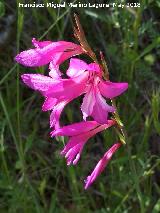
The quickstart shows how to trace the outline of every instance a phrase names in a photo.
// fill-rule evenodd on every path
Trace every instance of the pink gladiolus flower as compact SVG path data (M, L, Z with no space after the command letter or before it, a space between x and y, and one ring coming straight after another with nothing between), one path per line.
M112 126L116 123L112 120L108 120L107 124L100 125L100 124L95 121L85 121L69 125L63 127L59 129L57 129L51 132L51 136L68 136L70 137L69 141L64 148L61 153L63 155L64 155L67 160L67 165L71 165L71 164L75 165L78 161L80 157L82 151L85 144L89 139L90 138L99 132Z
M96 179L103 171L108 163L112 157L112 156L117 150L121 145L121 143L117 143L113 145L104 155L101 160L100 160L91 174L92 175L89 175L85 181L85 189L89 189L88 188Z
M34 49L30 49L22 52L18 54L15 58L16 61L21 64L28 67L36 67L45 65L49 63L50 63L49 67L51 71L50 72L50 76L59 77L61 74L59 70L59 65L69 58L76 55L83 53L83 51L80 45L75 44L71 42L62 41L54 42L49 41L45 41L39 42L34 38L33 37L32 42L35 47Z
M46 76L39 74L25 74L21 75L21 77L24 83L31 88L40 92L46 98L42 108L43 111L52 110L52 112L50 118L50 125L51 127L55 126L55 128L59 128L59 120L61 113L63 109L66 105L67 104L75 98L81 95L84 91L84 83L86 82L87 74L86 72L85 74L80 76L69 79L65 79L59 78L61 79L56 79Z
M113 98L121 94L127 89L128 85L127 83L114 83L107 81L102 80L102 71L99 66L99 65L95 63L87 64L83 61L78 59L72 58L70 62L70 65L67 71L67 75L71 78L67 79L57 78L57 74L54 79L54 75L50 77L39 74L26 74L22 75L22 79L25 84L35 90L40 91L42 95L46 97L46 100L42 108L44 111L49 110L53 110L50 121L51 127L55 126L59 127L59 121L60 115L65 105L82 94L86 93L82 103L81 108L83 115L84 121L88 116L92 116L98 123L104 124L107 123L108 112L113 112L115 111L114 107L108 105L102 95L108 98Z
M128 89L128 83L124 82L118 83L112 82L108 79L104 80L104 76L105 65L101 62L105 62L103 56L100 52L101 58L100 65L95 53L93 52L86 39L82 28L77 16L75 14L76 27L74 27L74 34L80 45L71 42L61 41L54 42L50 41L37 41L34 37L32 40L33 48L19 53L15 58L16 61L21 64L28 67L36 67L48 65L49 71L48 76L40 74L25 74L21 75L22 80L28 87L41 93L45 100L42 106L42 111L46 111L51 110L50 119L50 126L52 129L51 136L68 136L69 140L61 152L61 155L66 157L67 165L75 165L79 160L84 146L91 137L100 132L114 125L117 129L121 129L118 118L118 113L116 107L108 105L105 98L112 99L120 95ZM61 127L59 122L61 114L65 106L70 102L81 95L84 95L82 104L81 105L81 109L84 121ZM92 173L87 178L85 182L85 190L89 187L103 171L110 160L112 156L121 145L119 141L109 149L98 163ZM67 78L62 77L62 73L60 70L60 64L71 57L69 66L66 72ZM88 64L82 60L72 57L83 53L90 57L95 62ZM115 113L115 110L117 114L113 114L113 120L108 120L108 113ZM89 116L95 120L90 121L86 121ZM123 131L122 131L118 133L123 135ZM120 139L121 140L120 134L118 135ZM109 79L109 73L107 77Z
M124 92L128 87L128 83L114 83L108 80L109 81L104 81L102 78L102 71L99 65L95 63L87 64L83 61L79 59L71 58L70 63L70 65L67 71L67 75L71 78L78 76L84 75L87 71L88 75L88 77L86 80L84 93L86 93L84 97L83 102L81 106L81 108L83 115L85 121L88 116L92 116L97 123L105 124L107 121L108 116L108 112L114 112L115 108L111 106L108 105L103 97L103 96L110 99L114 98L118 96Z

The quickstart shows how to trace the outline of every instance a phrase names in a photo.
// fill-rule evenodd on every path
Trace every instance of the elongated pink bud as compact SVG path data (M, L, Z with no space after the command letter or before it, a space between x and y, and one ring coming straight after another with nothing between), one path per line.
M117 150L121 145L121 143L117 143L113 145L104 155L98 163L95 168L91 174L92 175L89 175L85 181L85 189L89 189L88 188L96 179L103 171L112 157L112 156Z

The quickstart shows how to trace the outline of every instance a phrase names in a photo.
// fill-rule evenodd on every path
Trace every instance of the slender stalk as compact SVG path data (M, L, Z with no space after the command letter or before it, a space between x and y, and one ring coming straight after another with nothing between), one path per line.
M117 109L115 100L113 99L110 101L112 102L112 106L116 109L115 113L113 113L113 118L115 119L116 123L115 129L117 133L117 136L118 134L120 140L123 145L127 144L126 143L126 139L127 137L126 132L124 128L124 126L121 120Z
M5 173L7 178L9 184L11 182L10 179L9 171L6 160L5 155L4 140L3 134L4 132L4 124L2 130L0 137L0 149L1 155L2 163L4 170Z
M23 146L21 134L20 113L21 115L20 110L20 97L19 80L19 65L17 65L17 69L16 84L16 100L17 116L17 135L19 150L21 158L20 156L20 158L22 166L22 175L24 175L25 170L24 159ZM17 44L17 54L19 51L19 46L20 36L22 31L23 25L23 20L24 16L22 10L17 6L18 11L17 26L17 40L16 38ZM18 6L18 2L17 0L17 4Z

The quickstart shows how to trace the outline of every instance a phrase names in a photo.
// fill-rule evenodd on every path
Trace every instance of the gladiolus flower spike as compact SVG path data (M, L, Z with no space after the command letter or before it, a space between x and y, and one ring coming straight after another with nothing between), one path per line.
M125 92L128 87L128 83L124 82L117 83L109 81L109 73L106 62L101 51L100 54L101 61L98 61L96 55L89 45L77 15L75 15L76 25L74 28L74 34L80 45L66 41L59 41L55 42L49 41L38 41L33 37L32 42L34 48L19 53L15 58L16 61L21 64L28 67L40 67L48 64L49 71L48 75L36 74L22 74L21 76L22 80L28 87L41 93L45 100L42 106L42 111L51 111L50 118L51 137L58 136L65 136L69 137L69 140L60 154L65 157L67 161L67 165L76 165L80 158L84 146L91 137L108 128L114 126L114 127L119 138L119 142L114 144L104 155L98 163L93 171L87 178L85 181L85 190L89 187L103 171L113 155L121 145L126 143L126 135L123 124L118 113L115 102L115 98ZM66 105L81 95L84 95L80 109L83 116L83 121L63 126L60 123L61 114ZM68 69L66 71L66 78L63 77L63 74L60 69L60 65L66 60L70 60ZM75 55L85 54L89 56L92 62L88 64L83 60L76 58ZM110 105L106 102L105 98L112 103ZM90 120L86 119L90 116Z

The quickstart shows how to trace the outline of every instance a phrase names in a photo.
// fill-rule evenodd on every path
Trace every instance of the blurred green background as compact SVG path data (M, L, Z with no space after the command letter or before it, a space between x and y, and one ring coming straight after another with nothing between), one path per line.
M67 7L58 9L48 8L18 8L18 3L45 3L49 2L58 3L60 1L50 1L46 0L36 1L7 1L0 1L0 77L0 198L0 212L16 212L79 213L127 213L131 212L138 213L156 213L160 212L160 123L159 119L160 107L160 92L159 88L160 78L160 0L142 0L140 8L124 7L123 9L119 7L102 8L71 8ZM127 142L128 146L122 147L116 154L105 170L88 191L83 188L84 180L104 153L116 140L116 136L113 130L106 131L97 135L87 143L77 166L67 167L65 160L59 154L67 138L52 139L49 135L49 114L41 111L43 99L40 94L26 87L20 80L20 75L24 73L48 73L47 66L35 69L23 67L14 62L14 56L19 52L32 47L31 41L32 37L43 40L64 40L76 42L73 35L73 12L78 14L90 45L98 55L99 50L103 51L109 67L111 81L129 81L129 88L127 92L117 99L118 109L129 137ZM79 107L82 101L81 97L69 105L63 112L61 122L65 124L83 120ZM104 1L75 1L73 2L89 3L87 2L107 3ZM68 64L63 64L62 69L66 68ZM110 2L119 2L115 0Z

